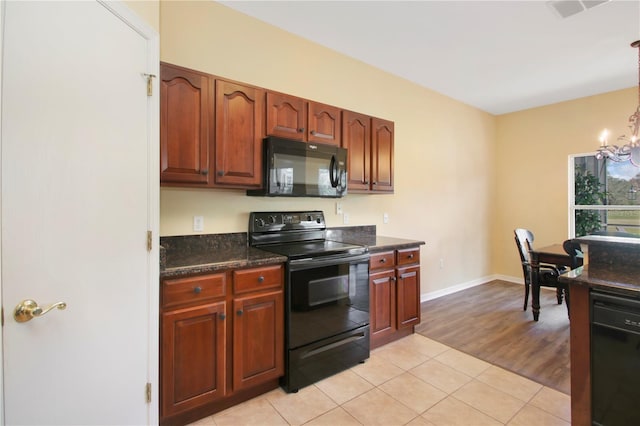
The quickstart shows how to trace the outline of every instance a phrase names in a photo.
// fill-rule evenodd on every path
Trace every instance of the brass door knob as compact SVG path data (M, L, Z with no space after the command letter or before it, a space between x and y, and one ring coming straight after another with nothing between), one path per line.
M66 302L59 302L55 303L48 307L44 309L38 306L37 302L29 299L24 300L17 305L14 311L14 318L17 322L21 323L29 321L33 318L42 316L50 311L55 308L62 310L66 309Z

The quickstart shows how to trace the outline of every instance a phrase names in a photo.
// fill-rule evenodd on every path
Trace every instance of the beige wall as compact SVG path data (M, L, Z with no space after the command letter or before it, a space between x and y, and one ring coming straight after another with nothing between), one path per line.
M377 225L380 235L426 240L422 251L422 294L480 279L492 273L491 260L492 237L489 226L493 215L496 124L495 117L270 26L213 2L161 1L160 8L161 60L236 80L392 120L395 124L395 195L349 195L342 200L344 211L350 214L350 225ZM244 232L247 228L248 213L254 210L323 209L331 226L342 226L342 217L335 214L335 200L246 197L240 190L198 190L161 188L161 235L192 234L192 216L204 215L205 233ZM390 222L383 225L382 216L389 212ZM439 269L439 259L443 259L444 267Z
M637 89L633 88L504 115L497 117L496 162L496 190L492 240L493 250L493 273L521 278L522 273L513 237L513 229L519 227L531 229L535 236L535 245L539 247L562 241L569 237L568 210L568 154L592 153L599 146L598 137L603 128L608 128L613 136L628 133L627 120L636 107Z
M160 32L159 14L159 0L127 0L123 2L133 11L147 22L151 26L157 31Z

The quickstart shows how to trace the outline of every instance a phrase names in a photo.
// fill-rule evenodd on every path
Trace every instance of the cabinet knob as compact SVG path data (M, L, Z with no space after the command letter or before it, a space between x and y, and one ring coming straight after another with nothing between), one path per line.
M386 263L386 258L381 258L380 261L382 263Z
M201 172L201 174L205 176L208 175L208 169L203 169Z
M238 316L242 316L243 314L243 310L238 310L237 313Z
M224 176L224 172L225 171L221 170L217 172L218 176Z
M226 319L226 315L224 313L220 313L222 314L219 314L219 318L222 320L225 320Z
M201 293L202 289L200 286L198 286L193 289L193 291L196 295L197 294Z
M303 133L305 130L305 128L299 128L298 131L299 133Z
M258 278L258 282L260 282L260 283L264 282L264 276L259 276Z
M313 130L311 131L310 132L311 135L315 135L315 131Z
M395 282L396 280L397 282L397 276L396 278L395 276L390 279Z
M413 259L414 258L414 254L412 253L408 255L409 260L410 259Z
M377 182L375 181L371 184L373 185L377 185Z

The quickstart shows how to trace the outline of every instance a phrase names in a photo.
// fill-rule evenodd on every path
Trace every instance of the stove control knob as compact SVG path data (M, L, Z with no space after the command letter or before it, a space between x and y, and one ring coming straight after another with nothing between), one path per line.
M319 225L321 223L321 219L322 218L318 217L317 216L316 221Z
M275 224L277 220L275 215L270 215L268 219L270 224Z
M307 215L307 221L312 221L313 219L314 218L310 215Z
M256 220L258 227L262 227L265 226L265 222L264 219L260 218L256 219Z

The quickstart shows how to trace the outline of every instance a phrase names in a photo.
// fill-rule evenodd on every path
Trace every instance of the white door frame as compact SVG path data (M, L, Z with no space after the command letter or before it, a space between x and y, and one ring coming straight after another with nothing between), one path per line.
M159 391L159 282L159 99L159 89L158 78L153 78L153 96L148 97L147 135L148 155L147 161L148 165L148 230L152 231L152 249L148 258L148 274L149 280L147 284L148 292L148 368L147 375L152 391L152 400L148 407L148 424L157 424L159 420L159 405L158 401ZM119 0L96 0L102 5L140 35L147 41L147 73L159 77L159 33ZM0 425L4 425L4 377L2 352L4 352L2 330L0 327ZM0 0L0 82L2 78L4 42L5 0ZM2 269L2 249L0 244L0 306L3 306L1 273ZM0 119L0 141L2 133L2 123ZM0 84L0 100L2 99L2 85ZM2 204L2 193L0 188L0 207ZM2 223L2 217L0 208L0 226ZM7 313L7 321L11 314ZM5 319L4 311L1 316ZM0 113L2 107L0 102Z

